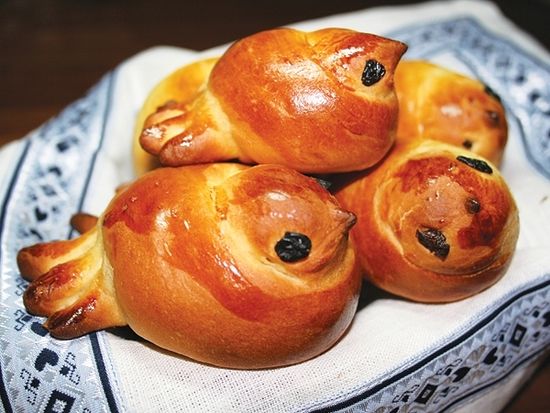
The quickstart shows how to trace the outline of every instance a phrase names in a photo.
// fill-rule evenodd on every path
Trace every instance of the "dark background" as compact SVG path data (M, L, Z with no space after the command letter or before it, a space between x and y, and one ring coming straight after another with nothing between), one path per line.
M291 23L375 6L414 3L410 1L337 0L325 1L281 0L277 1L169 0L0 0L0 145L22 136L56 114L71 102L80 97L106 73L127 58L151 46L168 45L200 50L226 43L261 30ZM496 1L505 15L550 50L550 0ZM507 408L504 413L550 412L550 366L547 362Z

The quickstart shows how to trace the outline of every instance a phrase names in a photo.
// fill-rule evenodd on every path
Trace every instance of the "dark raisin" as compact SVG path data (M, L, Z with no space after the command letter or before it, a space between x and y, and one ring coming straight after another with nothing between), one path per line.
M305 258L309 255L312 245L311 240L306 235L295 232L285 232L284 236L275 244L275 251L280 259L285 262L295 262Z
M500 118L499 114L497 112L488 110L486 113L488 117L492 124L496 126L499 124Z
M448 255L450 250L450 245L446 242L446 238L442 232L436 229L432 228L425 229L416 231L416 236L420 244L426 248L437 257L442 260L445 260Z
M370 86L376 83L385 75L386 71L384 66L380 63L373 59L371 59L366 62L361 78L362 83L366 86Z
M491 88L487 85L485 85L484 92L498 101L501 102L501 99L499 95Z
M463 156L457 156L457 160L481 172L489 174L492 174L493 171L491 167L485 161L477 159L475 159Z
M465 139L462 144L463 147L467 149L471 149L473 145L473 142L471 140L467 139Z
M473 214L480 212L481 206L478 200L474 198L468 198L465 202L465 207L468 213Z

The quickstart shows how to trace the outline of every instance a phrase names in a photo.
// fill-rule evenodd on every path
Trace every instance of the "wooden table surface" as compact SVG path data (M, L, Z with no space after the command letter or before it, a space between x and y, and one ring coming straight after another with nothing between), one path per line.
M337 0L330 2L319 1L285 0L267 2L239 0L235 1L211 0L182 1L164 0L146 1L104 0L0 0L0 145L23 136L57 113L68 104L80 97L106 73L125 59L149 47L160 45L169 45L200 50L228 42L264 29L309 19L381 5L395 5L413 2L400 1ZM550 15L550 0L513 0L509 1L496 1L506 16L550 50L550 34L548 19ZM550 412L550 364L546 363L506 409L505 413Z

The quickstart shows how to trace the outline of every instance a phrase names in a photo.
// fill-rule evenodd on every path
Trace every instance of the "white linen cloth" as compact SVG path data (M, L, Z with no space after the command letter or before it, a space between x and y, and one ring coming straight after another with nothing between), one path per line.
M548 353L550 336L550 56L541 46L503 17L491 2L462 0L366 10L290 25L307 31L324 27L344 27L399 38L411 47L404 58L422 57L480 78L501 96L508 113L510 135L502 169L519 206L521 227L517 251L506 275L495 286L469 299L449 304L431 305L414 303L381 293L366 284L359 309L349 333L327 353L297 366L257 371L239 371L212 367L166 352L143 341L114 331L96 333L70 342L52 339L39 325L43 320L26 314L20 297L26 285L18 273L14 257L19 248L36 242L69 237L68 217L80 210L100 214L118 185L133 178L130 151L135 116L148 92L162 77L181 65L203 57L222 53L226 45L201 53L168 47L151 48L121 64L81 99L28 136L0 150L1 305L0 310L0 395L5 411L171 412L178 411L239 412L267 411L280 412L330 411L405 412L480 411L499 412Z

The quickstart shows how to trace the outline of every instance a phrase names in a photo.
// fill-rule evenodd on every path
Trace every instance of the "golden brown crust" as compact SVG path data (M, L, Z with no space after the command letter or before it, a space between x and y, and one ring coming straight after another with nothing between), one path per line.
M90 214L81 212L73 215L70 220L71 227L79 233L82 234L90 230L95 227L98 221L98 217Z
M399 110L397 136L399 140L404 142L417 138L439 140L469 150L489 160L499 166L506 143L508 130L505 110L499 98L485 85L477 80L457 73L435 64L424 61L404 61L398 64L395 74L395 87L399 102Z
M380 166L346 185L336 194L343 206L356 214L358 221L351 233L356 243L359 258L369 280L385 290L414 300L430 302L443 302L461 299L476 293L496 282L504 274L514 251L519 231L518 213L513 198L495 166L477 156L472 163L472 153L437 141L419 140L407 145L398 145Z
M357 304L359 281L353 250L347 242L347 231L353 221L315 181L285 168L265 165L249 169L241 165L222 164L183 168L177 175L171 168L162 168L147 174L134 186L121 193L106 211L103 229L107 254L114 268L117 297L131 327L140 335L160 346L207 363L234 368L263 368L295 363L312 357L329 348L343 333L351 321ZM313 245L309 257L295 263L284 263L273 253L274 243L288 231L302 232L309 236ZM326 245L324 238L329 233L333 238L332 245Z
M393 86L393 71L406 47L402 43L374 35L341 29L325 29L310 33L285 28L261 32L234 43L214 66L200 94L160 109L147 118L140 140L142 148L159 157L161 164L172 166L226 160L236 158L245 163L274 163L288 166L301 172L322 173L357 170L373 165L383 157L393 142L397 119L397 102ZM368 61L378 69L383 66L384 73L367 86L361 80Z
M216 164L177 168L158 168L119 191L95 226L75 240L41 244L22 250L19 257L20 269L33 280L25 292L24 303L30 313L49 317L45 325L55 337L70 338L103 328L127 324L144 338L162 347L206 363L235 368L266 368L296 363L315 356L328 349L345 333L355 313L361 280L353 247L348 241L348 231L355 221L354 215L342 210L335 199L314 180L285 167L270 165L251 167L235 164Z
M186 105L196 97L200 92L217 58L206 58L181 67L163 79L153 89L149 94L140 111L137 117L134 134L133 157L135 171L137 176L139 176L146 172L159 166L158 159L147 152L140 146L139 139L144 127L147 117L156 111L178 101L182 105Z
M110 327L126 325L125 320L115 299L110 267L104 258L102 240L99 226L97 225L79 237L71 240L38 244L21 250L18 255L18 263L21 273L31 281L24 294L23 301L27 310L32 314L49 317L44 325L56 338L74 338L90 332Z
M17 262L21 275L27 280L32 281L48 271L55 266L77 258L90 249L96 243L96 234L93 232L89 232L80 237L69 240L52 241L47 243L42 243L23 248L18 253L17 258Z

